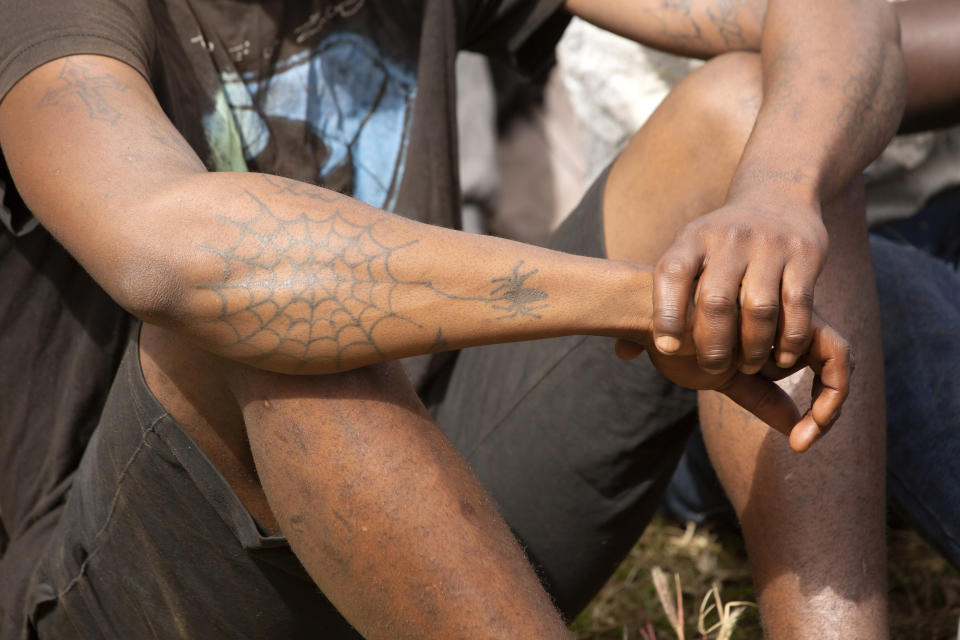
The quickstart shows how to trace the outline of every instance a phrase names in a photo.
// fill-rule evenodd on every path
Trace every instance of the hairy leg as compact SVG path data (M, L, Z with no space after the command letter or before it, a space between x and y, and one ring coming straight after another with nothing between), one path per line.
M506 524L463 460L430 419L399 366L392 363L331 376L282 376L228 363L200 352L166 331L145 324L141 339L142 367L151 390L218 467L252 515L267 527L278 527L321 590L364 637L564 638L568 633Z
M716 394L701 393L701 421L707 445L719 475L741 519L754 572L764 624L770 638L885 638L883 382L876 301L861 202L853 186L844 199L823 205L824 219L831 238L830 254L814 295L818 309L853 345L860 366L842 417L830 435L805 454L793 454L784 438ZM683 224L722 205L732 174L751 130L761 96L759 59L747 54L733 54L713 60L678 85L614 164L608 183L604 210L607 250L610 258L655 263ZM809 396L810 379L787 383L800 404Z

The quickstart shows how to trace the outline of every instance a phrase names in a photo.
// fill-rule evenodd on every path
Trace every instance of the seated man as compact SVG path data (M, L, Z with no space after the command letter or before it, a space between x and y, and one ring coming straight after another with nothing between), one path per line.
M883 2L730 6L724 2L697 7L567 1L566 9L650 43L703 57L742 47L762 52L719 57L680 85L553 239L552 250L463 234L419 222L453 226L457 199L449 70L458 44L531 61L548 49L565 21L559 2L319 4L89 1L82 8L50 2L5 7L0 66L0 144L18 193L5 198L9 231L28 231L27 208L114 300L146 323L124 343L124 318L41 231L3 238L8 300L4 339L25 343L4 367L5 407L0 505L10 540L3 562L1 633L6 637L316 637L424 637L559 637L565 629L511 534L517 534L565 616L575 614L640 534L692 424L687 398L645 366L613 360L607 335L628 360L644 345L663 374L694 388L719 389L789 436L794 450L805 450L832 425L848 389L847 346L811 312L815 281L818 304L868 365L850 388L850 414L814 452L798 459L759 422L745 422L730 436L728 485L739 499L771 637L884 636L882 445L875 430L876 334L859 192L850 182L891 136L901 105L902 71L894 18ZM469 350L437 366L423 388L441 433L392 359L521 339L528 342ZM810 362L816 373L813 408L803 416L771 380ZM42 380L65 391L47 404L32 398ZM117 373L104 405L102 381Z

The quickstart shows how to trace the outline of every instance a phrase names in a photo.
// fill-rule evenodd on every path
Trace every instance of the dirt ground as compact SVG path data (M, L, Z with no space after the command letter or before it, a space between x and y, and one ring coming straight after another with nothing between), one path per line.
M571 626L580 640L671 640L676 639L747 640L762 639L762 631L754 600L754 593L742 540L736 531L686 528L656 518L602 591ZM914 640L952 640L957 638L960 618L960 574L921 538L908 529L892 528L888 534L891 638ZM677 608L677 581L682 595L682 611ZM682 636L676 627L682 617L683 624Z

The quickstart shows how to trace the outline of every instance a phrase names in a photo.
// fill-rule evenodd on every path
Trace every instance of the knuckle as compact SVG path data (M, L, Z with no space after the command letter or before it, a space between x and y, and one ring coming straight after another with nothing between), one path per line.
M740 222L732 224L727 227L724 234L725 241L729 244L743 244L748 242L754 237L755 233L754 228L749 224Z
M751 365L763 364L770 356L770 350L767 348L756 348L752 349L745 349L743 356L743 363Z
M654 330L660 334L672 334L681 332L684 324L682 315L674 309L667 309L659 312L654 321Z
M777 321L779 317L780 308L778 303L770 301L763 302L746 299L742 308L742 312L746 319L757 323L766 324L771 324Z
M718 347L714 347L705 350L700 354L698 359L702 368L713 370L725 370L730 366L731 358L729 351Z
M694 268L692 258L674 253L664 257L658 265L658 271L661 278L673 281L691 277Z
M695 242L700 238L705 226L702 218L692 221L678 229L675 235L675 243L680 244Z
M656 318L657 322L675 323L681 321L683 317L679 309L672 306L666 306L658 310Z
M798 287L785 290L783 296L784 306L806 313L812 312L814 304L814 298L812 289Z
M699 303L705 316L712 319L726 317L732 315L736 312L736 301L730 297L722 294L712 294L703 295Z
M788 245L788 251L790 255L804 263L815 264L819 264L823 255L825 255L826 251L823 243L809 238L802 237L791 239Z
M806 253L816 249L816 242L809 238L804 236L794 236L790 238L789 245L791 250L797 253Z
M810 338L810 334L808 332L799 330L786 330L782 336L782 343L791 351L795 348L802 348L807 344Z

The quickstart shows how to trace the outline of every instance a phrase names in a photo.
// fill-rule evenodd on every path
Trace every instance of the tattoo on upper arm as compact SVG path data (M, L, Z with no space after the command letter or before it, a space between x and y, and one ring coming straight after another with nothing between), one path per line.
M169 128L147 115L149 129L148 133L151 138L163 146L177 154L178 156L191 162L197 162L199 159L195 152L183 138L175 133L168 130Z
M108 90L124 92L129 86L111 74L95 74L86 63L77 62L74 58L65 58L59 76L64 86L48 91L39 103L40 107L62 105L69 98L74 96L80 99L87 109L91 119L103 121L115 126L120 121L121 113L114 108L105 94Z
M200 245L201 250L219 255L225 268L222 280L198 287L218 295L220 309L215 321L227 326L233 335L233 344L249 351L254 359L285 358L300 363L327 359L339 370L346 352L358 349L385 357L377 338L376 329L389 320L423 328L421 323L397 311L396 297L400 287L417 287L451 300L481 302L499 313L497 320L519 317L541 318L539 311L547 307L547 292L526 285L537 269L524 270L522 260L506 275L491 279L487 296L461 296L442 290L429 281L407 281L394 275L398 252L419 242L414 240L394 244L382 239L385 235L378 227L382 221L359 224L337 209L323 217L303 213L293 218L281 217L253 193L247 192L258 212L245 222L221 215L219 219L237 230L235 242L223 249ZM442 331L438 330L433 349L448 349ZM292 184L282 183L284 188L293 188ZM271 184L282 184L269 177Z

